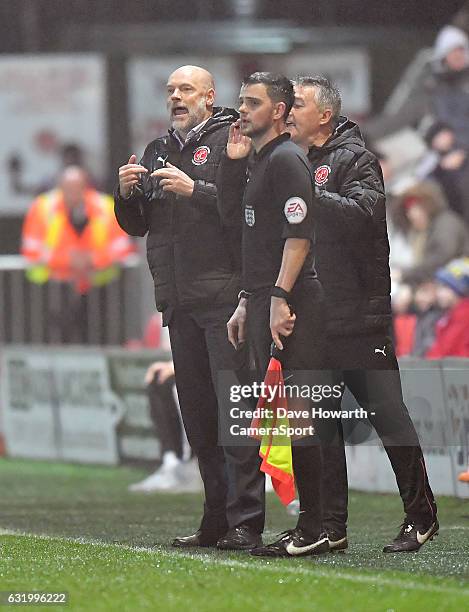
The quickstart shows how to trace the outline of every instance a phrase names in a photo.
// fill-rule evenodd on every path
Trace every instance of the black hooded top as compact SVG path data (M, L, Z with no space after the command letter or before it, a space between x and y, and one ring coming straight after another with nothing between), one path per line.
M226 145L229 127L239 116L233 109L215 107L212 116L203 127L181 148L173 131L151 142L146 148L140 163L149 170L129 200L121 199L118 188L115 195L115 213L119 224L129 235L142 236L147 235L147 258L154 280L157 309L163 312L164 323L169 321L173 309L177 307L192 308L207 305L235 303L240 287L240 230L222 227L217 207L215 177L222 153ZM149 174L156 169L163 167L166 161L179 168L195 181L194 191L191 197L185 197L161 190L154 179L149 179Z
M389 249L386 221L384 188L381 170L376 157L366 148L358 125L344 117L340 117L338 126L323 146L309 148L308 156L316 187L316 203L317 227L315 255L317 272L325 292L328 316L328 333L340 335L363 334L389 330L391 319L390 294Z

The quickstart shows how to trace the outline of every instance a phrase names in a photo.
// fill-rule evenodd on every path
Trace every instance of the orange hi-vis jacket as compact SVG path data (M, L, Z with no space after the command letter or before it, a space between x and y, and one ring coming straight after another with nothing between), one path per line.
M27 274L32 282L43 283L50 279L72 282L79 293L85 293L92 287L106 284L118 276L119 268L115 264L121 262L130 254L135 252L135 248L129 236L118 226L113 209L113 198L91 188L86 190L84 203L88 222L82 233L78 233L70 222L66 206L60 189L56 189L38 196L27 214L23 227L21 253L29 260L32 265ZM87 277L76 277L71 266L71 260L74 252L87 252L91 256L93 272Z

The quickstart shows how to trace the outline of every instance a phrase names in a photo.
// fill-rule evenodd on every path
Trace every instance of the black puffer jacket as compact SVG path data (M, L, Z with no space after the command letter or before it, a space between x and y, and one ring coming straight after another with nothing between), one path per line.
M316 199L317 229L315 254L317 272L325 291L328 314L328 334L346 335L370 333L388 329L391 321L390 296L389 248L387 233L384 190L381 170L375 156L367 150L357 124L341 116L338 126L328 141L321 147L311 147L308 154L316 185Z
M233 109L215 108L213 115L201 130L181 150L178 141L172 132L151 142L147 147L140 163L151 171L161 167L167 161L181 169L195 181L194 194L189 198L162 191L146 175L133 196L128 200L123 200L117 191L115 197L115 213L120 226L130 235L143 236L148 232L147 243L147 259L154 279L157 309L164 312L165 323L170 319L172 309L178 307L191 308L209 304L235 303L239 289L240 263L240 229L222 227L217 208L215 178L218 165L227 141L229 125L239 117Z

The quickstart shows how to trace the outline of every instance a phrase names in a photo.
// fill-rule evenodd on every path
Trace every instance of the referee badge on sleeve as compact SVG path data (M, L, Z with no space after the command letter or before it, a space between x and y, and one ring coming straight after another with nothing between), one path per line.
M255 222L255 212L253 208L251 206L247 205L245 208L245 218L246 224L250 227L254 226Z
M293 224L297 224L302 222L305 218L307 214L307 206L305 202L302 198L298 197L292 197L287 200L284 207L284 213L288 223Z

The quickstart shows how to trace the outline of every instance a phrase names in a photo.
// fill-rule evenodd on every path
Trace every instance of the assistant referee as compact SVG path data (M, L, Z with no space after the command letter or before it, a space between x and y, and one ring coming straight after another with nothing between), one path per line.
M285 132L285 122L294 100L293 86L285 76L268 73L254 73L243 82L240 94L240 121L230 127L227 155L222 159L217 180L219 206L223 222L231 226L242 222L243 243L242 252L243 290L238 307L228 323L228 335L233 345L239 347L248 336L262 379L268 365L272 340L285 371L320 370L324 352L324 316L322 288L316 276L312 246L314 241L313 196L312 178L306 156ZM300 499L300 514L296 528L285 532L279 540L267 546L254 549L251 554L269 556L297 556L323 553L329 550L328 538L322 532L321 509L321 461L319 447L311 440L306 438L292 448L294 472ZM246 182L246 158L253 148L252 153Z

